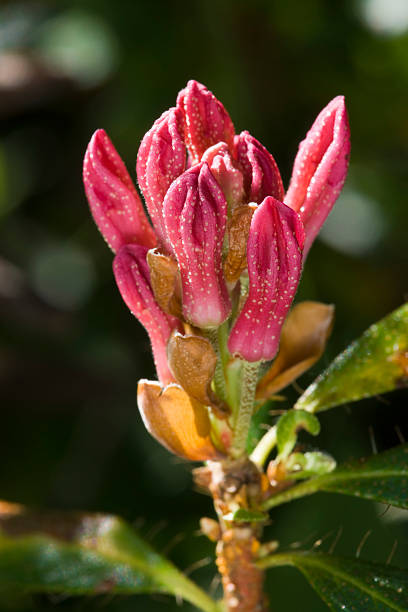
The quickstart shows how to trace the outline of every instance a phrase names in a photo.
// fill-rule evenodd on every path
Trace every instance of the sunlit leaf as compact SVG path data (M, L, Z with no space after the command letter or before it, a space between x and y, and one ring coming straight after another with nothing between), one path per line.
M61 592L65 594L82 594L164 592L182 597L204 610L210 612L216 609L213 601L169 562L155 551L137 535L135 531L118 518L111 516L74 513L42 513L30 511L21 506L0 502L0 590L32 592Z
M329 608L336 612L408 612L408 571L386 565L362 561L352 558L342 558L324 554L304 552L274 554L260 561L259 565L264 568L268 567L288 565L293 566L300 570Z
M318 435L320 431L320 424L317 418L313 415L305 411L299 411L290 410L280 418L277 425L277 434L278 456L281 459L285 459L292 452L297 440L297 433L300 429L304 429L309 433L313 435Z
M285 462L285 467L290 474L290 479L300 479L309 478L313 476L320 475L332 472L336 466L336 461L329 454L319 451L311 451L313 452L297 453L292 453Z
M239 509L229 514L224 516L224 520L230 521L241 522L264 522L268 519L268 515L262 512L254 510L248 510L243 508L239 508Z
M322 411L338 405L394 390L408 385L408 304L405 304L377 323L373 325L357 340L335 359L329 367L306 390L294 407L312 412Z
M307 495L320 491L339 493L372 500L408 509L408 444L404 444L370 458L339 467L331 473L313 478L271 498L265 503L265 507L270 508Z

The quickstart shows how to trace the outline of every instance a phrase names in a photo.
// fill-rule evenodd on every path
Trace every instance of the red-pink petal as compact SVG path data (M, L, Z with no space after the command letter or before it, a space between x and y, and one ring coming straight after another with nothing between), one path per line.
M144 137L140 146L137 157L137 174L139 185L143 193L151 219L161 242L169 249L169 245L166 235L163 220L162 210L164 197L171 183L185 170L186 162L186 149L182 137L182 121L181 112L175 108L171 108L158 119Z
M152 248L156 243L156 238L145 214L142 203L123 162L104 130L99 129L94 134L89 144L84 158L83 175L85 190L93 217L104 238L112 250L116 253L123 244L136 243Z
M171 334L174 329L181 330L178 319L164 313L158 305L153 294L150 282L150 274L146 258L147 248L137 245L128 245L121 248L114 260L113 267L116 282L123 299L132 313L142 324L148 332L152 346L154 359L159 379L164 385L174 380L167 365L167 343Z
M177 107L181 109L183 117L185 140L192 158L192 163L198 163L207 148L221 141L226 142L229 148L233 151L234 126L228 113L220 101L203 85L194 80L190 80L185 88L179 94L177 100Z
M263 145L248 132L244 131L240 135L235 137L235 143L238 163L242 169L244 176L244 183L248 201L251 202L261 203L266 196L272 196L281 201L283 200L284 190L282 181L278 167L273 157Z
M344 96L337 96L320 113L305 138L300 144L294 164L290 185L285 198L285 203L299 213L304 224L306 233L305 250L306 254L333 206L344 184L347 172L350 152L350 132Z
M277 351L282 326L295 294L300 277L302 260L302 250L304 239L304 231L299 217L293 210L272 197L267 197L253 214L247 248L247 254L249 281L249 292L245 303L234 325L229 338L228 347L231 353L251 362L273 359Z
M222 268L222 250L227 218L227 202L219 185L212 175L206 163L200 163L187 171L172 184L166 195L164 203L164 216L167 232L180 269L183 295L183 313L187 320L199 327L206 328L220 325L228 316L231 308Z
M241 171L235 167L232 157L228 148L227 143L220 142L207 149L202 158L202 161L208 164L212 174L222 189L224 194L231 209L232 209L242 202L244 198L243 176Z

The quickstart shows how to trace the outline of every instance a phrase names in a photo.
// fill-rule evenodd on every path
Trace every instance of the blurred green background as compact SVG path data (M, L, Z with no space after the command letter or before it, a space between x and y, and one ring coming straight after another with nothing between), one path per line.
M133 174L139 141L162 111L174 104L177 93L191 77L203 82L225 103L238 131L246 128L267 146L278 161L286 186L298 144L322 107L338 93L346 96L352 131L351 165L346 187L309 257L298 296L336 304L337 322L325 358L298 382L303 389L335 355L368 326L407 299L408 143L408 2L404 0L272 0L232 1L46 0L34 2L2 2L0 6L0 302L1 322L0 375L2 392L0 438L0 498L46 508L81 509L118 513L136 524L143 535L206 588L217 589L212 545L197 533L199 517L213 515L210 500L192 489L190 466L174 458L149 437L139 418L135 398L138 378L155 378L147 337L122 302L111 275L111 255L91 221L81 182L81 163L86 146L95 128L105 127ZM284 548L297 542L327 550L339 529L343 530L335 551L353 556L365 533L372 530L360 556L384 562L395 545L394 563L408 568L408 536L406 512L334 495L320 495L274 510L268 536L280 539ZM319 446L342 460L372 453L373 440L380 452L398 443L400 436L407 436L406 393L402 391L323 414ZM85 599L39 596L0 605L22 610L108 611L181 609L169 598L98 596ZM295 570L270 570L267 582L273 610L321 612L326 609ZM289 389L287 407L299 392ZM201 569L191 564L203 560Z

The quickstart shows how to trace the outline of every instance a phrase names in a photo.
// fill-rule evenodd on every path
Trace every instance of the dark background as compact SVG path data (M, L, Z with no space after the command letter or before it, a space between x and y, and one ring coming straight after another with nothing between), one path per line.
M138 524L141 532L162 552L170 545L169 555L183 569L195 569L190 564L213 555L213 545L197 534L199 517L212 514L210 501L192 489L190 466L174 458L149 437L139 418L135 400L137 379L155 377L146 334L124 307L111 275L111 255L90 218L81 182L81 164L86 146L95 128L105 127L133 175L139 141L160 113L175 102L176 95L190 77L203 82L225 103L238 131L248 129L274 153L286 185L298 143L322 107L338 93L346 96L352 131L351 165L346 188L308 259L298 297L336 304L336 324L325 358L298 382L303 388L346 345L372 323L407 300L408 5L405 0L334 1L329 0L178 1L63 0L45 2L2 2L0 6L0 287L1 345L0 498L43 508L82 509L116 513ZM281 539L283 548L301 540L308 549L322 537L321 550L327 550L340 526L344 529L335 551L353 556L366 531L372 530L360 556L385 562L397 539L394 563L408 567L406 512L355 499L331 495L318 495L274 510L268 536ZM319 445L340 460L371 454L374 441L380 452L398 443L398 434L408 436L405 393L401 391L323 414ZM13 603L19 610L115 611L177 609L171 599L109 597L105 595L86 599L38 597ZM273 611L326 610L295 570L270 570L267 580ZM207 590L216 572L212 564L191 573ZM290 388L286 408L299 393Z

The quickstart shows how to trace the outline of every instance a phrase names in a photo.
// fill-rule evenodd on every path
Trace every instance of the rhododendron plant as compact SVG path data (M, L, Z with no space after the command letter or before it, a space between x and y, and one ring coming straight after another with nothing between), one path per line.
M350 133L344 98L338 95L322 110L299 147L287 193L272 154L247 130L237 135L226 109L204 85L191 80L178 96L176 106L163 113L143 138L137 157L137 179L150 219L150 225L140 199L111 141L102 129L97 131L89 144L84 161L84 185L94 220L116 256L113 263L116 281L125 303L146 329L150 337L159 382L139 381L138 406L147 429L166 448L185 459L207 461L207 466L195 471L197 483L211 492L220 523L216 529L203 522L202 529L217 541L217 564L223 580L225 603L229 610L262 610L265 605L262 593L262 570L255 564L260 555L260 508L302 476L332 472L336 462L325 454L294 452L297 431L302 428L316 436L320 427L316 417L303 410L290 413L264 436L248 458L248 435L252 416L260 404L300 375L320 357L332 326L333 307L308 301L291 309L308 251L331 210L346 179L350 150ZM277 442L278 454L264 474L262 465ZM248 512L245 521L236 519L240 511ZM237 478L235 486L225 486L231 478Z
M216 543L216 560L223 584L223 599L214 600L142 541L131 529L113 517L84 517L77 528L78 567L96 590L96 561L101 584L112 583L111 592L163 591L183 597L206 612L259 612L269 609L264 592L265 568L287 564L298 568L333 610L408 610L407 579L395 568L309 552L279 551L279 541L261 541L270 508L320 490L358 496L408 508L405 487L408 446L404 444L365 462L337 468L332 456L297 442L300 430L316 437L320 430L317 412L405 385L408 379L408 308L406 304L372 327L338 357L262 435L259 415L268 420L267 409L278 393L320 359L333 326L334 306L311 301L293 304L308 252L331 210L346 179L350 150L350 133L344 97L335 97L320 113L299 147L286 194L277 164L269 150L247 131L236 134L232 120L220 101L203 85L191 80L178 96L175 107L165 111L143 138L137 156L137 190L111 140L101 128L94 133L84 157L84 185L93 218L114 254L113 269L118 289L128 308L149 334L158 381L139 380L137 404L146 429L165 449L186 460L205 463L193 470L197 486L212 496L217 519L203 517L200 530ZM21 508L7 506L2 511L7 520L25 513ZM66 549L57 549L63 560Z
M246 131L236 136L232 121L224 107L209 90L194 80L178 95L176 107L165 111L143 138L137 157L137 178L152 224L148 220L141 201L113 145L102 129L95 133L86 152L84 164L84 185L93 216L102 234L115 253L114 266L115 277L124 301L149 333L159 379L162 384L181 384L180 365L168 362L167 354L171 333L177 331L198 339L207 338L211 343L217 360L214 379L216 401L206 404L213 421L213 439L220 452L237 457L244 453L259 364L271 361L277 354L282 327L296 293L306 253L333 205L346 178L350 148L348 120L343 97L337 97L321 112L299 149L286 197L277 163L265 147ZM139 385L139 406L151 432L165 444L163 433L157 434L159 417L144 408L146 380ZM240 402L232 386L239 385L239 377L243 381ZM232 380L229 371L239 367L243 373ZM221 402L224 408L222 415L213 408ZM192 447L184 456L191 459L196 455Z

